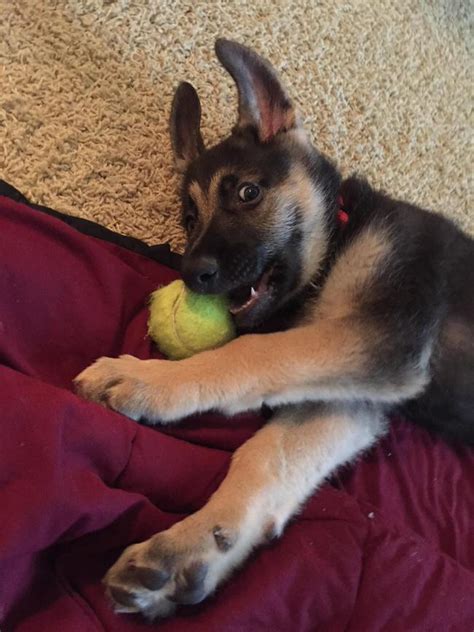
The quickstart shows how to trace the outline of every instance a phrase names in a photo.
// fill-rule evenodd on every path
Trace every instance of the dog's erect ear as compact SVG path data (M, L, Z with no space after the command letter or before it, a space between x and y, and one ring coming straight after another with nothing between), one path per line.
M239 114L238 127L242 128L250 125L256 128L260 142L266 142L272 139L280 132L289 130L297 126L297 116L293 105L274 70L270 64L247 47L232 41L224 39L217 39L215 46L216 54L219 60L235 81L238 89L239 97Z
M183 172L191 161L195 159L203 150L204 146L200 130L201 110L199 98L196 91L192 85L186 82L181 82L178 87L173 98L170 123L171 142L178 170Z

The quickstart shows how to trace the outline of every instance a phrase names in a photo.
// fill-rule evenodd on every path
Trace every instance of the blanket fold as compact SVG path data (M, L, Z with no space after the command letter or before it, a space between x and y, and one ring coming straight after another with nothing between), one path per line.
M84 234L60 219L0 195L0 629L22 632L110 630L128 632L151 629L138 615L114 615L104 594L100 578L126 545L147 538L201 507L224 478L233 451L265 422L255 413L228 419L211 412L168 428L148 428L74 395L71 379L98 356L130 353L141 358L160 357L146 335L147 297L157 287L178 277L175 271L123 244ZM456 449L402 420L394 420L389 435L354 465L343 470L313 496L279 541L254 553L248 563L207 601L159 624L159 630L201 632L285 631L450 630L472 629L474 622L474 547L471 530L474 513L474 456L468 449Z

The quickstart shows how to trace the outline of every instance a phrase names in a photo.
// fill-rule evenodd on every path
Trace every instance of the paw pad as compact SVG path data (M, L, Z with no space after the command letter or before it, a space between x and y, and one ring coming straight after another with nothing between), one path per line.
M170 578L170 573L164 570L154 569L146 567L136 567L134 574L137 581L146 588L150 590L158 590L162 588Z
M205 581L208 570L208 565L201 562L195 562L180 572L176 579L176 589L173 595L167 598L176 603L189 605L196 604L203 600L207 594L205 586Z

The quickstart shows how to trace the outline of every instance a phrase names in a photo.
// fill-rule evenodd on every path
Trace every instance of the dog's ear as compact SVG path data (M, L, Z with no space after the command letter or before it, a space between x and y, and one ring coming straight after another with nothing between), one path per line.
M200 130L201 110L199 98L196 91L192 85L186 82L181 82L177 88L173 99L170 122L171 142L178 170L182 173L191 161L195 159L203 150L204 146Z
M245 46L226 39L217 39L215 46L216 54L219 60L233 78L238 88L239 100L239 111L238 128L252 126L256 129L260 142L267 142L273 138L279 133L296 127L298 123L295 109L272 66L264 59Z

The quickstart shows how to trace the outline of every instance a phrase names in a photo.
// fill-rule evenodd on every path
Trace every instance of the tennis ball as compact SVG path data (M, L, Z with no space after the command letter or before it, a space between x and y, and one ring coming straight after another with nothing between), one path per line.
M148 333L163 354L174 360L187 358L201 351L218 347L235 338L235 330L225 297L216 295L201 295L188 290L182 280L177 280L166 286L155 291L150 298L150 313L148 323Z

